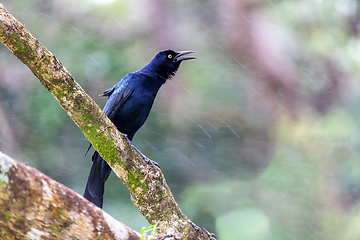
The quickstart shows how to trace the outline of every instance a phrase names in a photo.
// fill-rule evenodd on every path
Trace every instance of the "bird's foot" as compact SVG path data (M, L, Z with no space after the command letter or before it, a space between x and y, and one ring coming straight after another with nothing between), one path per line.
M198 226L191 221L189 221L191 225L194 229L196 231L203 231L209 238L209 239L213 240L217 240L217 238L215 234L213 233L211 233L204 228L202 228Z
M132 141L128 139L130 138L127 137L127 134L124 134L123 132L123 134L125 137L129 145L132 146Z
M156 166L156 167L160 168L159 164L156 162L146 157L142 159L147 163L147 164Z
M143 154L133 145L131 145L133 148L142 158L147 164L156 166L156 167L160 168L159 164L156 162L148 158Z

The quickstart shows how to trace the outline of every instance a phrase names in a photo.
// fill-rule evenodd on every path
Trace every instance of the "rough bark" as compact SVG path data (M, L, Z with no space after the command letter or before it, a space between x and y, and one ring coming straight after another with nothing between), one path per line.
M143 160L129 145L125 138L117 129L92 99L89 97L57 58L36 39L31 34L31 33L0 4L0 41L17 57L29 68L44 86L54 97L65 111L77 125L94 147L109 164L114 172L122 181L129 191L134 204L151 225L159 221L158 225L160 232L164 232L171 227L177 232L184 230L188 222L188 218L183 214L175 201L171 192L160 169L146 164Z
M14 160L0 152L0 219L1 239L28 239L37 236L46 239L80 239L79 235L86 239L120 239L125 240L134 239L140 239L140 234L133 231L120 222L117 221L105 212L98 208L93 207L91 203L73 191L51 179L37 170Z

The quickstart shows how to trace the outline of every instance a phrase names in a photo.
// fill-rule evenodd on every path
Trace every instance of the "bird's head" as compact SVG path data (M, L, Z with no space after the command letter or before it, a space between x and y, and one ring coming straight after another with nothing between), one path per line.
M167 79L172 77L173 76L174 76L179 67L181 62L185 60L196 59L196 57L192 56L187 56L188 54L195 53L194 51L184 51L178 52L168 49L169 50L164 50L157 53L151 62L151 63L155 65L158 71L163 77Z

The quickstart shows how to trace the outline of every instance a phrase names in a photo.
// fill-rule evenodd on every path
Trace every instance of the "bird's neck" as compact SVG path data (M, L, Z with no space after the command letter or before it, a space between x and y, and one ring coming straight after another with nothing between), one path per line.
M154 79L156 81L158 81L162 83L163 85L167 79L171 78L172 74L170 74L157 66L157 65L151 62L149 63L139 70L139 72L147 75Z

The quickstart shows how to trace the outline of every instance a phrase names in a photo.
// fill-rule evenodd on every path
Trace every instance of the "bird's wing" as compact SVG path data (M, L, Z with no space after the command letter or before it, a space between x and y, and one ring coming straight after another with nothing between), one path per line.
M126 87L120 91L120 92L115 89L113 93L109 97L108 101L107 101L103 110L105 114L109 117L110 120L114 120L113 119L121 107L126 101L129 98L133 91L127 87Z
M104 91L103 93L98 96L102 97L108 97L109 96L114 92L116 85L111 88Z
M133 91L128 86L133 76L133 74L127 74L113 87L103 92L104 93L99 96L105 97L109 97L103 109L103 112L108 116L110 120L114 120L113 119L121 107L131 95ZM86 151L85 155L87 154L90 149L92 145L90 142L88 149Z

